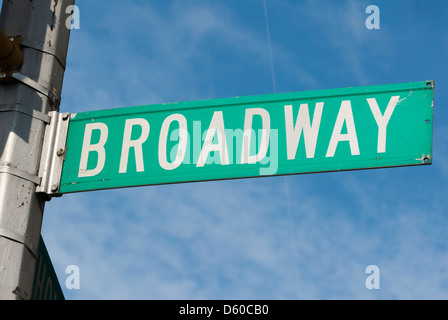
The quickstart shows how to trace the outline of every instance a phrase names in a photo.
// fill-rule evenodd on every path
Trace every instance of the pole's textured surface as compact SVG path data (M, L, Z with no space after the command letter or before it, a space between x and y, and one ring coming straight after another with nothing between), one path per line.
M52 0L18 1L4 0L0 18L0 26L9 37L15 36L20 41L24 59L16 74L3 75L0 84L0 299L17 300L31 298L34 273L45 203L45 198L35 193L39 180L39 165L46 124L49 122L48 112L60 110L57 100L48 97L60 97L65 67L70 31L65 24L72 14L66 10L68 6L74 5L74 0ZM46 89L52 94L45 94Z

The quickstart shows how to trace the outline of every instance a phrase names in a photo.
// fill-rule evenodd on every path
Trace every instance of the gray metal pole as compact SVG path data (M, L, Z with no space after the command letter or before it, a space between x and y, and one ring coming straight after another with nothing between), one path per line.
M0 81L0 299L15 300L30 299L31 295L36 261L36 256L40 235L44 209L46 199L35 192L36 187L39 183L39 165L46 124L50 120L47 112L59 110L58 98L61 92L70 32L65 23L72 13L66 13L67 7L74 4L74 0L45 0L31 1L27 0L9 1L4 0L0 17L0 26L8 36L19 36L24 57L23 63L17 71L16 76L2 74Z

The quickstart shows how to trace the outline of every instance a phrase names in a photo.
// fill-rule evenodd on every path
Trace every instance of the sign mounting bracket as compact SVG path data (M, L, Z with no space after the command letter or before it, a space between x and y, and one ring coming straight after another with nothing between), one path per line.
M65 159L66 151L66 143L70 117L69 113L61 113L53 111L49 113L50 123L46 126L39 171L39 176L41 179L41 184L37 187L36 192L46 194L51 197L58 196L59 187L62 171L63 164Z

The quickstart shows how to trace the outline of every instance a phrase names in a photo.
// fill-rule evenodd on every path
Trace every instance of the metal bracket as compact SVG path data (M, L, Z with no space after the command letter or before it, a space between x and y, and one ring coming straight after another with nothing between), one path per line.
M62 53L56 48L46 44L37 42L33 40L25 38L21 36L10 36L9 39L12 42L16 45L21 47L30 48L35 50L41 52L54 56L63 68L65 71L66 67L66 61L63 57Z
M50 117L47 115L43 113L36 110L32 110L32 113L31 113L25 109L25 108L22 104L18 103L14 104L0 104L0 112L19 112L23 114L27 115L31 117L42 121L46 123L50 123Z
M46 87L25 75L16 71L12 71L14 72L0 73L0 80L3 81L14 79L28 86L47 97L56 109L60 107L60 99L59 95L54 87L50 89Z
M50 196L58 196L59 187L62 171L63 164L65 159L66 151L66 142L70 118L70 114L53 111L48 114L51 118L50 124L46 127L39 171L39 177L41 177L41 184L37 187L36 192L40 193L44 193Z
M63 55L54 47L28 39L20 36L15 36L17 37L13 37L13 39L18 39L15 41L23 47L25 47L33 49L54 56L64 69L65 71L66 65L65 59L62 58Z
M21 243L26 246L35 257L37 257L38 253L38 249L37 247L33 245L32 241L25 236L23 235L18 234L12 231L6 229L2 227L0 227L0 236L14 241L20 243Z
M10 174L23 179L29 181L38 185L41 183L41 178L37 176L31 174L27 172L17 168L10 166L12 165L7 164L3 164L1 165L0 166L0 173L3 173Z

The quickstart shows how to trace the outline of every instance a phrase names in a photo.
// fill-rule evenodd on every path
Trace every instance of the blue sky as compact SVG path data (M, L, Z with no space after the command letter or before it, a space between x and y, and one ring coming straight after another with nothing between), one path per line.
M60 111L70 113L160 103L430 80L435 80L433 165L424 166L166 185L70 194L53 200L46 205L42 233L67 299L448 299L448 184L448 112L446 107L448 78L448 29L445 22L448 5L445 1L401 0L392 1L266 0L271 48L268 39L263 0L236 0L98 1L76 0L80 10L80 30L72 30ZM75 264L80 270L80 290L67 290L65 268ZM380 272L380 290L368 290L365 285L368 265L378 265ZM373 4L380 8L380 29L366 29L366 7Z

